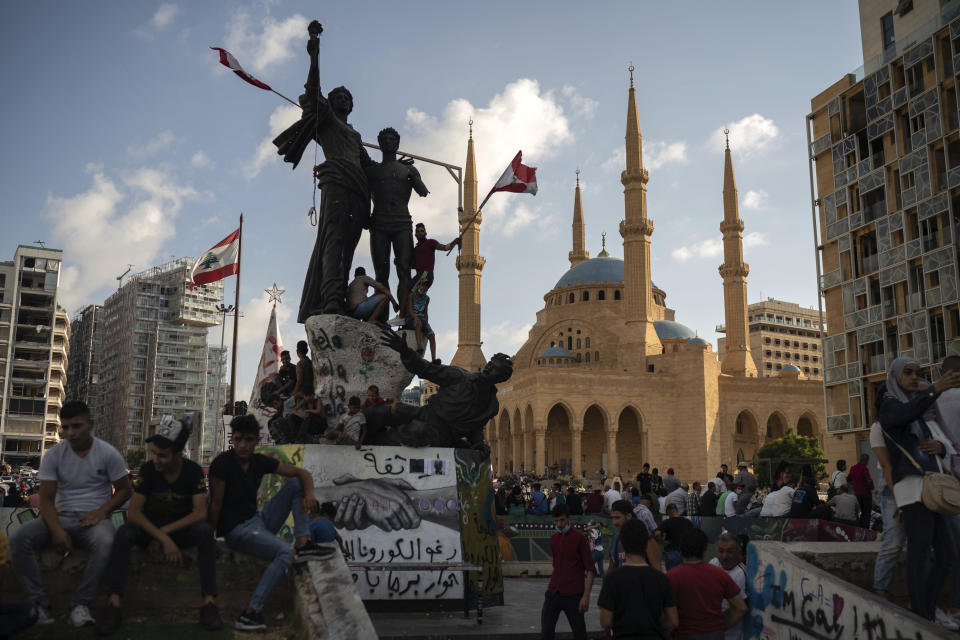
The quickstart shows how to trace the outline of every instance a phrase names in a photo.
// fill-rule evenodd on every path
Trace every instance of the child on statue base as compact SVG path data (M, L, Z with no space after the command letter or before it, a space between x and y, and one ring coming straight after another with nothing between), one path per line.
M436 349L435 334L428 322L428 310L430 298L426 294L429 284L429 280L422 277L417 282L412 293L408 298L408 307L407 312L408 322L415 331L418 351L423 350L423 337L428 338L431 354L431 359L434 365L441 363L436 357Z

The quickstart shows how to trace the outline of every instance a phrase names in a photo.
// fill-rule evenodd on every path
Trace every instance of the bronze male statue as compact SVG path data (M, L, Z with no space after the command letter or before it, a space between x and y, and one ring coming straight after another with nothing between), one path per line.
M396 158L400 137L394 128L385 128L378 134L378 141L382 154L382 162L369 165L366 169L373 203L373 211L370 222L370 248L376 280L389 289L390 255L392 247L398 280L396 294L403 314L407 308L407 300L410 290L413 255L412 220L407 206L413 191L423 198L429 193L416 168Z
M304 323L309 316L319 314L343 314L347 280L355 250L362 231L369 222L370 199L365 167L373 163L363 146L360 135L346 120L353 107L352 94L344 87L336 87L325 98L320 91L318 64L320 24L314 20L307 28L310 36L307 46L310 63L304 94L299 97L302 114L301 119L282 133L273 141L284 160L297 166L307 145L313 139L321 146L326 160L313 169L322 192L317 238L304 283L297 322Z
M472 373L458 367L430 363L409 347L401 334L384 329L383 344L398 352L405 367L421 378L437 384L440 389L421 407L400 403L396 405L382 404L364 409L368 430L368 440L370 444L470 448L480 450L489 456L490 447L483 442L483 428L490 419L497 415L499 408L495 385L509 379L514 365L506 354L496 353L479 373Z

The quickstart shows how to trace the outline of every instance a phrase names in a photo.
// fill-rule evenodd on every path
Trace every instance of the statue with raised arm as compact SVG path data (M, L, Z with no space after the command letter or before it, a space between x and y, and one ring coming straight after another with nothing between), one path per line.
M483 442L483 429L487 422L498 414L499 407L495 385L509 379L514 365L507 354L496 353L479 373L470 372L458 367L430 363L408 346L402 334L384 329L382 343L400 354L401 360L408 371L438 385L438 391L421 407L401 403L375 405L364 410L371 444L470 448L480 450L489 456L489 446Z
M332 89L325 98L320 90L318 64L320 23L313 21L308 28L309 36L307 51L310 57L310 66L304 92L299 98L302 114L299 121L284 131L273 141L282 156L296 167L310 141L315 140L322 148L325 160L313 170L322 194L318 223L318 234L305 279L297 321L303 323L309 316L321 314L344 314L346 287L354 253L362 231L369 223L370 197L365 167L373 163L363 146L361 136L346 120L353 107L352 94L343 86Z
M408 203L413 191L423 198L429 193L418 172L409 162L397 159L400 136L394 128L385 128L378 134L378 141L382 154L382 162L369 165L366 169L373 203L373 211L370 222L370 250L375 272L375 279L389 289L390 257L392 247L398 282L396 292L401 309L406 309L406 301L411 289L411 270L413 266L413 251L412 220L408 207Z

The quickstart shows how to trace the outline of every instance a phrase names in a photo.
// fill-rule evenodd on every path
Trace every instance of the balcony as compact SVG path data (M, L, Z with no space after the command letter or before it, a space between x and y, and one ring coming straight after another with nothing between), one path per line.
M879 254L874 254L872 255L862 257L862 264L863 274L873 273L879 269Z
M887 213L885 199L872 204L865 205L863 209L864 217L864 222L870 222L886 215Z
M864 364L864 369L863 374L867 375L886 372L887 363L884 354L876 354L868 357L868 360Z
M911 313L925 309L925 298L923 291L909 294L908 301Z

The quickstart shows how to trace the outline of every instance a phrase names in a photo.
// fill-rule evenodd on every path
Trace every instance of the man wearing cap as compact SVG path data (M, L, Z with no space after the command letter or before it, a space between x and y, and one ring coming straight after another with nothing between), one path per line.
M738 463L738 469L737 473L734 477L734 483L742 484L747 492L755 493L758 485L756 478L748 469L748 464L745 460Z
M120 628L121 606L131 549L134 544L143 548L153 542L157 543L167 562L180 567L183 563L182 548L196 546L201 589L200 625L207 630L220 629L223 625L215 600L217 593L215 569L216 551L213 527L206 522L207 512L206 485L201 466L183 457L183 450L190 434L193 414L186 414L181 421L165 415L152 436L148 437L150 459L142 465L134 482L134 494L130 501L126 524L118 530L114 541L107 573L109 602L97 630L99 635L110 635Z

